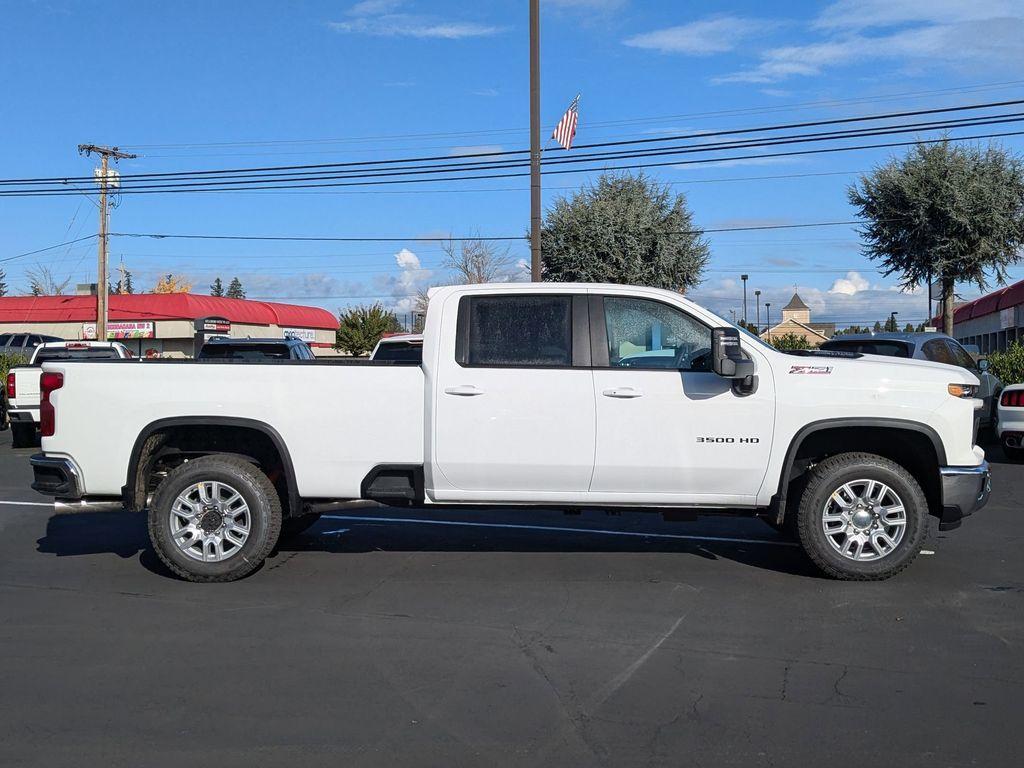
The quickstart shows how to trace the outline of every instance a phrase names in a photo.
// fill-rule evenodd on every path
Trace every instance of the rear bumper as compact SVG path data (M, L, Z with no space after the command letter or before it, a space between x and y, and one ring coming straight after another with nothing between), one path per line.
M84 496L79 471L72 461L66 458L50 457L43 454L36 454L30 458L30 463L33 468L34 480L31 487L41 494L55 497L54 510L59 514L83 512L119 511L124 508L123 499L117 498Z
M43 454L35 454L30 459L30 463L33 469L34 477L31 487L41 494L64 499L80 499L82 495L81 479L78 469L68 458L50 457Z
M39 422L39 413L38 409L32 410L28 409L20 410L16 410L8 409L8 415L11 422L26 424Z
M968 467L940 467L943 512L939 528L944 531L959 527L963 518L982 508L988 501L991 490L991 474L988 463L984 461L979 465Z

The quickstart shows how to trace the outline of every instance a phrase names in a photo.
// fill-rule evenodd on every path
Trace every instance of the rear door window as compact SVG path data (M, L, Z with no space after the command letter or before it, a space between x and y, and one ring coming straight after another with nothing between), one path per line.
M460 301L457 355L459 364L470 366L553 367L572 366L572 300L570 296L527 295L521 296L502 295L498 296L469 296Z

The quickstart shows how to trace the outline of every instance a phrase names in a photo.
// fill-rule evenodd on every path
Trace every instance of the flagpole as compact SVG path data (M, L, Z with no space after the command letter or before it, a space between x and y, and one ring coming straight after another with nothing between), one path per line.
M530 0L529 19L530 37L530 125L531 226L530 230L531 252L531 280L538 283L541 279L541 171L540 112L540 17L539 0Z

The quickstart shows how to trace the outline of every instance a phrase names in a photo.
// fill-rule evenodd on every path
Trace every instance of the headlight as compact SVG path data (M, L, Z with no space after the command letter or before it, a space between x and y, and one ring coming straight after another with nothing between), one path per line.
M977 385L975 385L952 383L947 386L948 393L956 398L971 399L975 398L979 389Z

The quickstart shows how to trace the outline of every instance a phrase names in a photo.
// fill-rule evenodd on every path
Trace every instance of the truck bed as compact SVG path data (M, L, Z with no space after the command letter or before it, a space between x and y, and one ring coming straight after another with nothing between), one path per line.
M299 494L304 498L359 497L361 481L375 466L385 463L422 464L424 457L424 374L418 366L342 359L323 361L152 361L106 360L93 362L45 363L43 369L64 374L64 385L50 396L56 410L56 434L42 439L45 453L75 457L86 493L94 495L119 495L126 481L126 472L136 440L149 426L164 419L187 417L198 422L225 423L241 420L261 423L278 435L290 454Z

